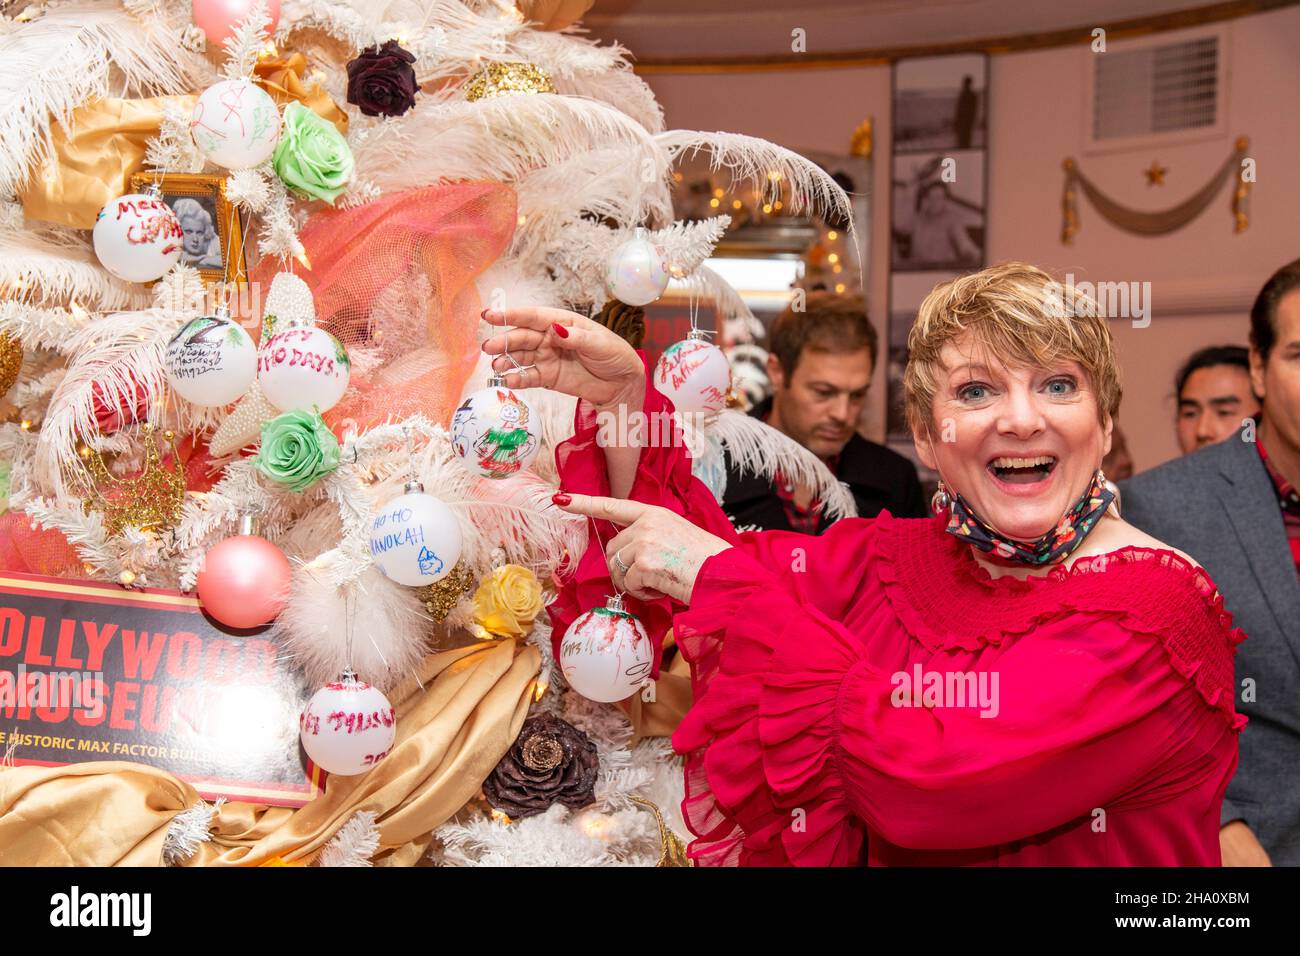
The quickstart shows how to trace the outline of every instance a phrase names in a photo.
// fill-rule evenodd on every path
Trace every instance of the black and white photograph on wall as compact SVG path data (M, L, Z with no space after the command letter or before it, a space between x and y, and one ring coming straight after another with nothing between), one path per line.
M985 220L985 153L981 150L894 155L892 177L891 265L894 270L959 270L980 266L984 260Z
M886 395L886 439L889 445L915 459L914 452L910 450L912 435L907 425L903 410L903 374L908 358L908 337L923 300L939 283L949 280L959 273L953 272L926 272L922 273L896 273L891 276L889 315L887 334ZM907 450L896 445L910 446Z
M982 148L986 145L987 116L987 58L983 53L907 59L895 63L893 102L893 149L894 153L924 151Z

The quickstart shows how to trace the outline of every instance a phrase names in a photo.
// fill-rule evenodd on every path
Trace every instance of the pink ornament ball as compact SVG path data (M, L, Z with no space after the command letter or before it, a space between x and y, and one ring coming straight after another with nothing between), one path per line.
M207 552L197 579L197 592L203 607L214 620L230 628L243 629L261 626L275 619L285 606L290 590L291 572L289 562L280 549L266 539L256 535L238 535L222 541Z
M255 0L193 0L192 9L193 22L205 33L208 44L217 52L221 51L223 43L247 17L255 4ZM280 0L267 0L267 11L271 21L270 32L275 32L281 12Z

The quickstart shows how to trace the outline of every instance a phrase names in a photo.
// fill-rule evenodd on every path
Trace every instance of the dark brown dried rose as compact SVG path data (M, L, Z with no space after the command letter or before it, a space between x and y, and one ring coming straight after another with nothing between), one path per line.
M516 820L541 813L557 802L575 810L593 802L593 793L598 770L598 758L595 745L584 733L554 714L544 713L527 720L515 742L483 784L484 794L491 805Z
M348 84L346 101L358 106L366 116L400 116L413 106L417 89L416 75L412 65L415 61L414 55L404 49L394 40L389 40L380 47L368 47L347 64Z

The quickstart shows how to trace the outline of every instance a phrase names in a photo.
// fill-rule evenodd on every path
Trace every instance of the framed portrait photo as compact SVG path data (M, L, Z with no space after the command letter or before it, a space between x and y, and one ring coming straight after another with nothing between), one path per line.
M132 175L131 186L134 191L141 192L156 182L161 189L161 197L178 217L183 235L180 264L195 268L207 283L229 282L234 287L246 274L243 222L239 210L225 196L225 177L220 175L171 173L161 175L146 172Z

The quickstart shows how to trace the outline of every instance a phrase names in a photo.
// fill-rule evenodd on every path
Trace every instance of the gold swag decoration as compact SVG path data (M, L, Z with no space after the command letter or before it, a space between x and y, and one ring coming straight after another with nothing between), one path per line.
M1126 231L1140 235L1162 235L1179 229L1200 215L1208 206L1225 181L1235 178L1236 183L1231 202L1235 233L1240 233L1248 227L1248 201L1250 182L1241 177L1241 166L1249 146L1249 139L1243 136L1236 140L1234 151L1205 185L1185 201L1169 209L1155 212L1144 212L1127 207L1105 195L1096 184L1084 176L1073 158L1064 159L1065 182L1062 203L1063 214L1062 243L1069 245L1080 229L1077 205L1077 193L1079 188L1100 214L1111 223Z
M130 191L130 175L142 167L148 141L158 134L166 108L171 104L189 114L198 96L182 95L137 99L103 98L74 109L67 123L53 123L51 129L52 150L46 165L35 171L20 196L26 218L82 229L92 229L101 210L109 201Z
M525 62L493 63L489 64L465 83L464 96L466 101L473 102L486 98L512 93L553 93L557 92L548 73L540 68Z

